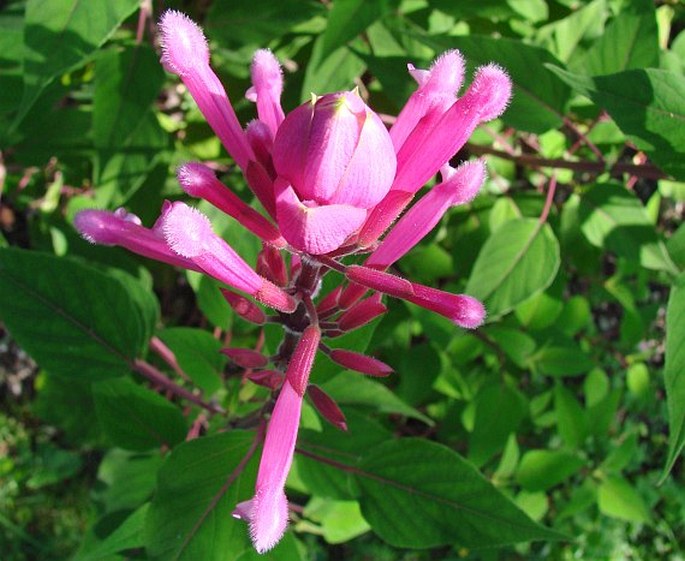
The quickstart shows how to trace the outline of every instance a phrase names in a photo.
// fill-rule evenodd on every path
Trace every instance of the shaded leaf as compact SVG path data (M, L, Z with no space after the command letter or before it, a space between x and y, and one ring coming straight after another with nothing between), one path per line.
M254 458L244 472L237 475L234 471L247 452L254 437L250 432L232 431L189 441L179 445L173 452L159 472L157 490L149 508L145 530L147 551L151 558L166 561L234 561L249 546L246 524L232 517L231 512L237 503L252 497L256 465Z
M143 451L156 447L166 446L170 448L184 439L187 432L186 421L179 408L158 394L139 385L126 378L97 382L93 387L93 391L98 417L104 431L114 445L129 450Z
M681 275L673 287L669 300L666 318L666 353L664 374L667 396L669 419L669 449L668 458L664 471L664 477L672 468L675 461L685 446L685 385L683 377L685 370L685 275Z
M118 279L76 261L40 253L14 249L0 249L0 314L15 338L44 368L59 375L91 380L99 380L122 375L128 372L130 363L142 353L147 343L147 336L157 320L151 312L157 305L136 306L138 300L154 300L154 296L135 282L124 284ZM137 294L132 298L130 289L135 289Z
M24 65L24 91L17 122L25 116L44 88L57 77L84 62L97 48L103 44L125 19L139 7L139 0L120 0L113 2L106 0L29 0L26 7Z
M458 544L464 547L493 547L525 541L559 539L560 535L537 524L530 519L494 487L471 465L450 449L435 443L413 438L405 438L383 443L369 452L354 473L362 492L360 499L362 512L374 531L390 544L399 547L425 548L451 544Z
M591 244L601 249L612 251L624 258L637 262L650 269L672 272L677 271L663 243L657 235L654 225L649 219L645 209L635 195L623 187L612 183L593 185L580 199L579 216L582 232Z
M658 165L666 172L679 179L685 178L685 136L681 133L685 120L685 76L672 72L654 69L637 69L594 78L573 74L550 64L548 67L578 92L592 99L595 104L607 111L625 134Z

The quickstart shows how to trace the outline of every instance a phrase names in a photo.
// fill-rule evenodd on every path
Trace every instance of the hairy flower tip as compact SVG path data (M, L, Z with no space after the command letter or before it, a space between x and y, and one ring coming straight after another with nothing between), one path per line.
M140 221L137 216L126 213L122 208L113 213L108 211L93 209L79 211L74 218L74 225L84 239L90 243L94 244L111 245L117 245L121 240L122 226L129 222L140 226Z
M473 161L466 162L450 172L441 169L441 175L444 182L454 182L454 191L451 200L451 205L460 205L468 203L475 198L487 177L486 165L484 160L481 159Z
M378 377L387 376L393 372L392 367L377 359L366 355L342 349L333 349L330 354L330 358L338 364L346 368L362 373Z
M448 50L437 57L431 66L429 70L416 69L412 64L408 65L409 72L416 81L420 88L428 87L446 93L456 94L462 83L464 75L465 63L462 55L456 50Z
M176 10L167 10L162 16L159 23L161 34L162 56L161 61L165 68L169 71L182 76L191 72L199 66L209 64L209 51L206 39L201 28L186 15Z
M199 211L181 202L171 203L163 218L162 229L166 240L172 250L182 256L188 258L196 257L207 252L207 246L215 236L209 219Z
M259 49L254 53L251 68L251 73L253 84L266 87L272 90L280 96L283 86L283 79L281 67L278 60L271 50L267 49ZM257 86L249 89L246 95L247 99L256 103L258 94Z
M309 385L307 392L313 404L319 413L329 422L334 426L344 431L348 431L345 415L335 401L319 387L315 385Z
M512 83L508 75L504 69L495 64L488 64L477 69L473 82L469 90L469 95L473 95L475 99L474 104L482 121L488 121L499 117L505 110L511 98L512 92Z
M216 179L214 172L207 166L198 162L188 162L178 167L176 172L178 181L185 192L194 197L200 197L205 187Z
M288 524L288 502L285 493L282 489L278 492L273 493L266 489L259 489L252 500L252 517L249 522L250 534L253 544L258 553L262 554L272 549L282 539Z
M480 301L470 296L462 294L453 294L419 284L413 284L415 295L406 300L446 317L459 326L468 329L474 329L480 326L484 322L486 315L485 307Z

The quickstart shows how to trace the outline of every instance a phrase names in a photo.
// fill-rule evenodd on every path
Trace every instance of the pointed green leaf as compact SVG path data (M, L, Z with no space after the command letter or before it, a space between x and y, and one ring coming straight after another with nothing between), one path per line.
M17 341L44 368L61 376L79 377L84 380L100 380L129 373L131 362L143 353L156 319L156 305L154 296L135 281L123 283L119 278L120 274L112 276L74 260L31 251L12 249L0 249L0 315Z
M144 451L152 448L164 446L171 448L185 438L187 431L186 421L179 408L158 394L139 385L127 378L107 380L94 384L93 391L98 418L105 432L113 444L127 450Z
M369 451L354 473L362 492L360 499L362 512L374 531L386 541L396 547L424 548L455 544L468 548L493 547L525 541L558 539L562 536L533 522L507 498L493 486L470 464L450 449L435 443L416 438L405 438L387 442Z
M114 2L107 0L29 0L26 5L24 67L24 91L17 122L25 116L44 88L60 75L81 64L100 46L104 43L123 21L139 7L139 0L118 0Z
M646 523L650 521L650 513L641 495L632 487L628 481L618 476L608 476L600 485L598 491L598 505L601 512L606 515L623 520Z
M624 258L638 262L647 268L675 273L677 268L670 258L664 245L657 235L656 229L648 217L644 207L634 194L623 187L612 183L593 185L580 199L579 216L582 232L591 244L598 248L612 251Z
M468 282L465 292L484 302L490 318L495 318L504 314L512 309L518 304L542 291L550 285L555 277L560 263L559 244L548 223L542 225L535 219L517 219L508 221L489 237L481 249Z
M598 107L606 110L625 134L658 165L666 172L678 179L685 179L685 136L682 132L685 121L685 76L677 73L654 69L637 69L593 78L571 73L552 65L547 66L578 92L590 98Z
M248 546L248 530L244 522L235 519L230 515L237 502L249 499L253 494L256 462L254 457L246 470L240 473L235 470L248 451L255 435L241 431L233 431L189 441L178 446L173 452L159 472L157 490L149 509L145 528L147 551L152 559L163 561L234 561Z
M667 396L669 419L669 452L664 472L664 476L671 470L675 461L682 451L685 444L685 275L681 275L673 286L669 300L666 319L666 353L664 373Z

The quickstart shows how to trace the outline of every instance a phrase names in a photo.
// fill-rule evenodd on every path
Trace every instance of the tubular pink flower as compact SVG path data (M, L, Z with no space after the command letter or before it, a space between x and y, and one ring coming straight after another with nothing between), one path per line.
M342 349L333 349L330 353L330 358L338 364L344 367L355 371L373 376L380 377L387 376L394 371L390 366L375 358L355 352Z
M398 190L391 190L381 202L372 209L361 230L357 239L357 244L361 247L368 247L373 244L398 217L414 197L414 193Z
M338 299L342 290L342 286L338 285L330 292L318 303L316 309L320 318L324 314L329 314L337 309L338 305Z
M253 151L257 162L262 166L270 178L275 176L275 172L272 161L271 154L273 146L273 135L268 126L260 120L254 119L248 123L245 132L249 143Z
M304 396L307 387L309 375L314 361L321 337L321 332L318 327L309 325L304 331L298 342L296 349L288 365L286 373L286 379L300 396Z
M436 123L425 120L419 123L405 141L398 154L397 174L392 188L414 193L432 177L465 143L479 124L494 119L504 111L511 96L511 82L504 70L493 64L478 68L473 82L465 94L450 107Z
M465 163L455 170L448 166L442 172L443 182L434 187L409 210L393 228L380 245L370 256L365 263L366 266L382 269L387 268L406 254L424 238L438 223L442 218L445 212L452 206L463 204L473 199L483 183L486 175L485 164L481 159L477 161Z
M238 504L233 513L234 517L248 522L252 541L257 552L264 553L274 547L280 540L285 532L288 522L288 502L284 490L286 479L291 466L296 442L303 398L293 388L287 380L283 385L272 414L267 431L258 473L255 494L251 500Z
M176 74L182 79L207 121L241 169L245 170L249 160L253 159L253 154L227 95L219 79L209 66L209 50L202 29L185 15L177 11L169 10L162 15L159 25L161 32L162 62L167 70Z
M429 70L416 69L412 64L408 65L408 69L419 85L418 89L412 94L400 113L392 127L390 133L396 152L400 150L401 146L420 120L430 114L432 119L439 118L454 102L458 91L462 84L464 73L464 59L457 50L450 50L440 55L434 62Z
M247 374L247 378L254 383L262 386L274 391L281 387L284 377L282 372L273 370L258 370L256 371L251 371Z
M194 197L203 198L239 222L247 229L266 242L278 247L284 247L287 243L280 234L277 228L259 213L244 202L217 179L213 171L205 165L195 162L190 162L180 166L177 171L177 176L179 183L186 193Z
M406 300L444 316L459 326L468 329L475 329L482 324L486 316L486 312L482 303L476 299L467 295L449 293L414 283L413 284L415 294Z
M235 313L247 321L259 325L263 325L266 321L266 316L262 310L255 304L249 300L231 291L221 287L222 294Z
M92 243L97 244L123 247L139 255L180 267L193 270L200 270L193 262L171 251L161 233L154 229L149 229L142 226L138 217L121 209L113 212L91 209L78 212L74 219L74 225L84 239Z
M246 94L247 99L256 103L259 120L268 126L273 136L275 136L279 126L283 121L284 115L280 102L283 86L283 78L281 68L277 59L269 49L261 49L254 53L251 71L253 86L249 88Z
M343 331L352 331L369 323L387 311L387 307L381 303L379 298L374 295L356 304L340 316L337 321L339 328Z
M257 257L257 273L266 278L279 287L285 287L288 283L288 274L285 262L280 252L272 246L268 245L264 245Z
M227 348L221 349L221 353L228 357L240 367L249 369L256 368L262 368L267 365L269 361L267 357L252 349L240 348Z
M302 402L320 339L320 330L310 325L302 334L287 368L284 382L269 423L256 483L256 491L253 499L239 504L233 514L237 518L248 520L252 540L257 552L262 553L274 547L282 537L287 526L288 516L287 499L284 490L285 482L292 462L299 424Z
M203 271L218 280L249 294L265 304L285 312L293 312L296 306L295 301L285 292L260 276L222 239L214 233L207 217L198 211L181 202L171 204L161 220L165 238L170 248L178 254L190 260Z
M481 325L485 317L485 308L478 300L466 295L457 295L408 281L402 278L382 271L369 268L364 266L353 265L346 268L346 276L351 281L371 289L379 291L394 297L403 299L442 315L446 317L461 327L472 329Z
M342 92L324 96L302 105L289 114L280 126L274 142L273 161L279 179L276 185L276 201L278 224L285 238L295 247L313 254L327 253L338 248L359 228L366 217L367 211L380 202L390 189L395 173L396 161L391 139L380 118L367 107L356 92Z
M313 384L308 387L308 394L314 406L323 417L334 426L344 431L348 431L345 415L335 401L319 387Z
M253 192L270 216L275 218L276 214L274 192L274 181L269 174L268 170L261 163L254 161L250 161L245 172L245 177L249 186Z

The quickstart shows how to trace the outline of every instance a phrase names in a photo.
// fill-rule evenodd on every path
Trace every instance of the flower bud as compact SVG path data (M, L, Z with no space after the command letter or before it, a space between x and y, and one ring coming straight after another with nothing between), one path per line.
M374 207L388 192L395 176L396 158L390 135L379 117L369 109L356 92L341 92L327 95L302 105L289 114L278 129L273 148L273 164L282 184L277 195L277 210L279 225L285 238L296 247L315 254L327 253L338 248L359 228L366 217L366 210Z

